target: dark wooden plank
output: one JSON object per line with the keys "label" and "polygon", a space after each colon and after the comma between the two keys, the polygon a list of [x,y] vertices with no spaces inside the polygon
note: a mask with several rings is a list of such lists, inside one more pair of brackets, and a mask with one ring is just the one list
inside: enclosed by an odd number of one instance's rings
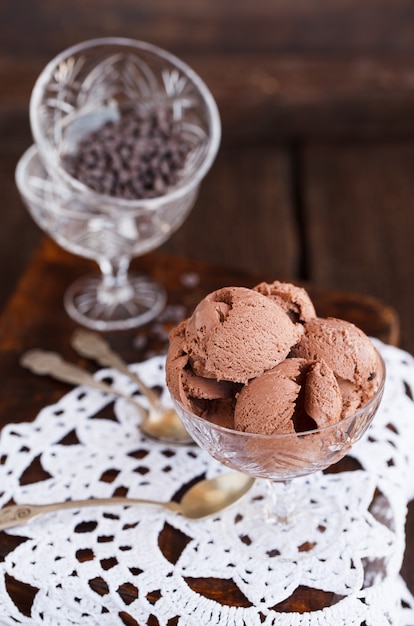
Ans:
{"label": "dark wooden plank", "polygon": [[96,36],[122,35],[148,39],[157,43],[161,42],[169,48],[183,50],[194,49],[204,51],[214,49],[225,52],[242,49],[247,52],[258,50],[270,50],[276,53],[335,54],[342,55],[354,52],[372,54],[412,52],[414,39],[413,7],[410,0],[367,0],[362,3],[355,0],[321,0],[317,2],[281,0],[257,0],[253,3],[248,0],[199,0],[192,2],[185,0],[142,0],[136,3],[129,0],[62,0],[58,4],[45,0],[19,0],[19,4],[12,0],[1,0],[1,22],[8,26],[3,28],[0,49],[16,50],[21,54],[31,55],[36,49],[47,55],[77,41]]}
{"label": "dark wooden plank", "polygon": [[[265,53],[253,52],[248,55],[243,51],[221,54],[212,48],[206,54],[190,50],[182,53],[181,57],[197,71],[210,88],[217,101],[222,116],[224,141],[245,139],[250,141],[291,140],[297,141],[308,136],[365,135],[405,137],[414,135],[414,119],[411,113],[414,106],[414,55],[376,57],[353,55],[344,57],[312,56],[297,53],[280,56],[272,52]],[[4,126],[2,131],[11,137],[11,130],[19,137],[24,129],[28,128],[28,109],[31,90],[44,65],[65,46],[61,45],[45,57],[36,51],[33,56],[18,58],[9,53],[0,56],[0,81],[7,86],[0,95],[0,118],[10,118],[12,126]],[[31,136],[26,132],[28,144]]]}
{"label": "dark wooden plank", "polygon": [[254,136],[291,136],[305,133],[360,132],[414,132],[413,116],[414,86],[412,79],[414,59],[414,25],[412,3],[408,0],[371,0],[361,3],[356,0],[321,0],[317,3],[264,0],[252,3],[248,0],[200,0],[193,2],[186,0],[144,0],[138,3],[130,0],[64,0],[55,6],[47,0],[2,1],[0,9],[0,78],[4,88],[0,96],[0,115],[6,106],[28,105],[31,87],[44,65],[61,50],[80,41],[94,37],[119,35],[150,41],[178,54],[200,72],[218,100],[227,134]]}
{"label": "dark wooden plank", "polygon": [[297,275],[300,250],[300,238],[292,193],[292,172],[289,152],[278,146],[240,147],[223,148],[206,179],[202,184],[198,200],[186,221],[163,249],[167,251],[213,263],[218,263],[244,271],[258,274],[263,273],[281,277]]}
{"label": "dark wooden plank", "polygon": [[412,207],[412,199],[414,195],[414,180],[412,174],[414,166],[414,147],[410,144],[384,143],[332,144],[309,145],[304,153],[303,171],[304,181],[303,211],[306,231],[308,235],[307,250],[307,263],[312,281],[327,288],[334,288],[339,285],[345,289],[374,295],[396,307],[401,319],[401,345],[412,353],[414,349],[414,325],[412,319],[414,303],[414,273],[413,250],[414,214]]}
{"label": "dark wooden plank", "polygon": [[0,240],[0,308],[4,305],[11,293],[20,275],[24,270],[40,240],[41,236],[40,230],[35,225],[20,201],[14,182],[14,169],[18,156],[14,159],[11,154],[3,154],[0,147],[0,190],[2,221]]}
{"label": "dark wooden plank", "polygon": [[414,126],[412,111],[414,99],[413,67],[413,57],[397,56],[367,56],[354,54],[349,56],[302,55],[297,52],[289,55],[236,53],[222,57],[211,53],[207,56],[190,55],[189,61],[211,87],[219,105],[223,119],[223,125],[229,138],[259,138],[263,140],[286,138],[297,142],[308,136],[358,136],[362,135],[386,137],[390,135],[406,138],[408,132],[412,137]]}

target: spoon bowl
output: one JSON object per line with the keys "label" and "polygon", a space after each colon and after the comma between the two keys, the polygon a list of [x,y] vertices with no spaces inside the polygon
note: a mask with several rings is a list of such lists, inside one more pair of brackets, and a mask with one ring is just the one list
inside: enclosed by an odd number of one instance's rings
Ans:
{"label": "spoon bowl", "polygon": [[146,385],[138,375],[131,371],[127,364],[118,353],[114,351],[103,337],[97,333],[79,328],[74,333],[71,340],[71,345],[81,356],[95,360],[100,365],[116,369],[131,379],[137,386],[139,390],[147,399],[149,403],[149,409],[140,425],[141,431],[152,438],[167,443],[184,444],[190,444],[194,442],[182,422],[175,409],[164,406],[153,390]]}
{"label": "spoon bowl", "polygon": [[133,405],[139,411],[141,416],[140,429],[144,434],[152,438],[169,444],[186,445],[194,442],[183,426],[175,410],[163,406],[161,411],[157,406],[150,403],[150,409],[146,408],[131,396],[120,391],[104,382],[93,377],[90,373],[74,364],[66,361],[56,352],[33,349],[23,354],[20,360],[21,365],[38,375],[48,375],[60,381],[75,385],[86,385],[100,390],[105,393],[125,399]]}
{"label": "spoon bowl", "polygon": [[185,493],[180,502],[171,501],[166,502],[124,497],[98,498],[57,502],[44,505],[20,504],[8,506],[0,510],[0,531],[22,524],[42,514],[65,509],[75,509],[100,506],[105,507],[120,505],[128,506],[143,505],[156,506],[180,514],[184,517],[195,520],[204,518],[215,514],[233,505],[251,489],[255,479],[245,474],[238,472],[230,472],[211,479],[206,479],[198,482]]}

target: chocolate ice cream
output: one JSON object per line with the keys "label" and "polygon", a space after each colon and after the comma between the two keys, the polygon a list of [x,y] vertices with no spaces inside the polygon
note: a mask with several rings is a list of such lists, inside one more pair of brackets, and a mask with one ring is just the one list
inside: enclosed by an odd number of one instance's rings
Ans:
{"label": "chocolate ice cream", "polygon": [[324,360],[327,365],[332,369],[342,390],[344,404],[343,417],[353,413],[371,398],[376,388],[377,355],[373,345],[365,333],[353,324],[349,322],[335,318],[322,319],[318,318],[305,323],[305,334],[292,350],[292,356],[308,359]]}
{"label": "chocolate ice cream", "polygon": [[166,382],[172,396],[177,399],[188,409],[200,415],[213,418],[224,425],[231,427],[235,401],[235,395],[242,385],[236,385],[230,381],[219,381],[214,378],[209,378],[195,374],[189,363],[189,357],[186,346],[185,333],[187,321],[183,321],[170,332],[170,345],[166,361]]}
{"label": "chocolate ice cream", "polygon": [[326,427],[339,421],[367,403],[376,391],[378,362],[376,350],[367,336],[353,324],[333,318],[321,319],[316,317],[314,306],[305,290],[290,284],[277,281],[271,284],[263,283],[251,289],[240,287],[227,287],[211,293],[199,303],[191,317],[176,327],[171,333],[166,365],[167,384],[172,396],[193,413],[221,425],[241,431],[266,434],[302,432]]}

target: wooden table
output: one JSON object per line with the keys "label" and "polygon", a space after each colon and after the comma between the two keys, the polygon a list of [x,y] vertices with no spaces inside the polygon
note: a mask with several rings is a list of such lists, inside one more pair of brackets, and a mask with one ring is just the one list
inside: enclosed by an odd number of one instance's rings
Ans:
{"label": "wooden table", "polygon": [[[65,255],[49,243],[31,258],[43,238],[18,197],[14,179],[15,164],[32,141],[29,123],[29,100],[33,84],[45,64],[64,48],[87,38],[116,35],[143,39],[173,51],[198,71],[216,98],[222,118],[223,142],[215,164],[203,183],[197,204],[184,224],[161,249],[171,257],[150,255],[135,264],[151,271],[168,286],[170,301],[192,307],[202,293],[225,283],[250,281],[245,272],[255,274],[259,280],[267,278],[310,282],[320,313],[339,314],[357,321],[369,332],[414,353],[414,248],[413,243],[414,221],[414,25],[411,0],[355,0],[307,2],[263,0],[198,0],[139,0],[62,0],[52,6],[51,0],[2,0],[0,11],[0,191],[2,206],[0,237],[0,307],[6,306],[0,322],[1,371],[5,382],[0,390],[0,421],[31,419],[44,404],[54,402],[68,387],[31,376],[17,365],[20,353],[33,346],[56,349],[73,359],[68,339],[74,327],[62,309],[63,288],[85,270],[85,263]],[[414,592],[414,514],[411,510],[407,521],[408,549],[403,573]],[[114,344],[129,361],[145,356],[133,343],[134,332],[110,335]],[[182,288],[179,275],[195,268],[202,280],[192,291]],[[210,267],[212,263],[226,266],[226,271]],[[343,295],[343,289],[366,297]],[[367,293],[392,307],[382,306]],[[8,550],[2,536],[1,551]]]}
{"label": "wooden table", "polygon": [[[76,355],[70,346],[70,337],[76,326],[63,309],[63,293],[70,282],[91,268],[89,263],[63,251],[47,239],[34,256],[0,319],[0,374],[5,383],[0,388],[0,424],[32,420],[41,408],[54,402],[69,390],[68,386],[48,378],[36,377],[19,366],[19,358],[24,351],[34,347],[55,350],[84,367],[93,371],[93,365]],[[226,285],[238,285],[253,286],[259,279],[271,280],[271,277],[250,275],[220,267],[158,253],[154,253],[134,262],[134,269],[146,272],[164,284],[168,292],[168,305],[173,311],[175,306],[184,307],[183,313],[188,314],[201,297],[213,289]],[[307,285],[320,316],[334,315],[357,323],[368,333],[390,343],[397,343],[399,334],[399,321],[394,310],[376,299],[339,291],[333,292]],[[142,360],[149,353],[166,351],[165,337],[154,331],[155,325],[149,324],[144,328],[121,332],[106,333],[108,340],[130,363]],[[288,602],[283,603],[283,610],[296,610],[317,609],[329,603],[329,594],[300,587]],[[219,601],[240,605],[243,601],[239,591],[231,583],[215,585],[210,581],[194,581],[195,589]],[[9,584],[9,592],[23,612],[29,612],[34,590],[12,580]],[[412,590],[414,586],[414,563],[411,556],[414,543],[413,510],[408,520],[408,547],[403,572]],[[16,538],[2,532],[0,536],[0,558],[14,548]],[[174,551],[180,549],[179,540],[167,533],[163,537],[165,551],[173,557]],[[33,466],[25,480],[35,481],[41,479],[39,467]],[[166,332],[173,323],[173,316],[164,318],[163,326]]]}

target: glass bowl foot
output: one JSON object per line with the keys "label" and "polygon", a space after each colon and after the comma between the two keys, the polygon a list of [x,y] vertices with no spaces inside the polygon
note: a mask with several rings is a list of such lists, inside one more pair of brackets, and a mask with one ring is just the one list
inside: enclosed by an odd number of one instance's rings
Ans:
{"label": "glass bowl foot", "polygon": [[248,559],[295,561],[312,557],[330,549],[342,532],[344,522],[343,511],[335,498],[326,494],[324,490],[317,491],[305,483],[291,486],[289,497],[292,501],[282,509],[289,512],[288,517],[279,517],[274,508],[274,496],[283,499],[287,497],[286,488],[283,484],[274,485],[268,492],[264,489],[266,481],[259,481],[237,510],[230,510],[222,520],[223,530],[233,548],[239,553],[244,552]]}
{"label": "glass bowl foot", "polygon": [[100,331],[124,330],[144,325],[153,319],[164,309],[166,302],[166,292],[162,286],[141,275],[131,275],[125,283],[112,288],[105,286],[99,277],[85,277],[78,280],[69,287],[65,294],[64,303],[67,313],[78,323],[89,328]]}

